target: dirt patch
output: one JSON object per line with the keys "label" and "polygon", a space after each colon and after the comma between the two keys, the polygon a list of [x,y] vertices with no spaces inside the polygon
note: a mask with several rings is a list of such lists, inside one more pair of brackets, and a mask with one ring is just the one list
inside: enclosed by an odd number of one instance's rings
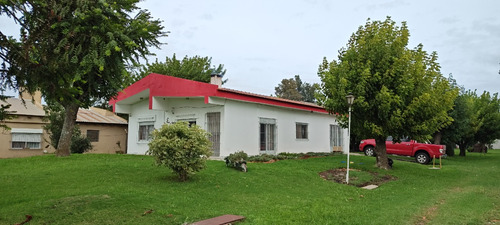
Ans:
{"label": "dirt patch", "polygon": [[437,211],[440,205],[445,204],[445,200],[443,199],[441,199],[437,204],[432,206],[425,210],[424,214],[423,215],[418,217],[416,222],[414,223],[417,225],[423,225],[427,224],[437,215]]}
{"label": "dirt patch", "polygon": [[[375,172],[367,171],[363,171],[371,175],[371,179],[366,181],[358,182],[351,182],[356,181],[357,177],[356,176],[350,175],[350,181],[349,185],[351,185],[359,187],[363,187],[371,184],[379,186],[390,181],[398,179],[396,177],[389,175],[381,175]],[[319,173],[320,177],[326,180],[342,184],[346,184],[346,176],[347,168],[339,168],[331,170],[324,171]],[[361,170],[349,169],[350,173],[354,171],[359,172]]]}

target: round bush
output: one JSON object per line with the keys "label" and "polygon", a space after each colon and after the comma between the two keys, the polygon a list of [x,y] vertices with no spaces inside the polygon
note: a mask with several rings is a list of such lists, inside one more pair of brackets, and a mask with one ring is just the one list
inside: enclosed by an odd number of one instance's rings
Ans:
{"label": "round bush", "polygon": [[153,131],[147,154],[154,156],[156,165],[161,166],[163,165],[173,170],[178,175],[180,180],[184,181],[188,179],[188,176],[205,168],[207,158],[212,154],[211,149],[212,145],[208,138],[209,134],[198,126],[191,126],[190,128],[187,122],[179,122],[172,124],[165,124],[159,129]]}

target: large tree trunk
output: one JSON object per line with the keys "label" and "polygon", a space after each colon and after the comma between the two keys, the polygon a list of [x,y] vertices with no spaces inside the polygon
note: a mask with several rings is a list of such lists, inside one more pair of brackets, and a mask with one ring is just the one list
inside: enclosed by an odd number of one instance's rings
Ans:
{"label": "large tree trunk", "polygon": [[460,144],[459,146],[460,152],[459,156],[466,156],[466,150],[467,146],[464,144]]}
{"label": "large tree trunk", "polygon": [[58,147],[56,151],[56,156],[62,157],[71,155],[70,154],[71,138],[73,133],[73,129],[75,125],[77,115],[79,107],[78,105],[74,103],[70,103],[70,104],[64,106],[66,112],[62,129],[60,139],[59,137]]}
{"label": "large tree trunk", "polygon": [[455,154],[455,148],[456,144],[454,143],[450,144],[447,144],[446,147],[446,154],[449,156],[454,156]]}
{"label": "large tree trunk", "polygon": [[375,151],[377,162],[377,167],[379,168],[388,170],[391,169],[391,168],[388,163],[388,158],[386,152],[386,138],[378,138],[374,141],[376,141]]}
{"label": "large tree trunk", "polygon": [[434,144],[439,145],[440,145],[442,137],[442,136],[441,132],[438,132],[434,134]]}

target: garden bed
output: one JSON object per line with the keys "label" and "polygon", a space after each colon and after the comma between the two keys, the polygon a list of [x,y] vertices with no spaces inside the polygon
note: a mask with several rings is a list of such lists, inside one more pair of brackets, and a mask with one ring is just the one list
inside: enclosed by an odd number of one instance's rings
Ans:
{"label": "garden bed", "polygon": [[[396,177],[389,175],[381,175],[375,172],[358,170],[354,169],[350,169],[349,184],[355,186],[360,187],[364,187],[368,185],[375,185],[379,186],[390,181],[398,179]],[[324,171],[319,173],[320,177],[326,180],[342,184],[346,184],[346,172],[347,172],[346,168],[339,168],[331,170]]]}

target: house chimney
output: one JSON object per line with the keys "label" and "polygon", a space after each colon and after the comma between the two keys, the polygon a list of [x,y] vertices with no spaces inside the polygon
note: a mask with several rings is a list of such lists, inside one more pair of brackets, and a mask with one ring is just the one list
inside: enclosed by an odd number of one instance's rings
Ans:
{"label": "house chimney", "polygon": [[22,99],[24,99],[26,101],[34,101],[34,104],[42,108],[42,95],[41,91],[38,90],[33,93],[33,95],[28,92],[25,88],[20,88],[19,90],[20,94],[19,98]]}
{"label": "house chimney", "polygon": [[213,73],[212,71],[210,83],[218,86],[219,87],[223,86],[222,85],[222,75],[220,74],[215,73],[215,70]]}

